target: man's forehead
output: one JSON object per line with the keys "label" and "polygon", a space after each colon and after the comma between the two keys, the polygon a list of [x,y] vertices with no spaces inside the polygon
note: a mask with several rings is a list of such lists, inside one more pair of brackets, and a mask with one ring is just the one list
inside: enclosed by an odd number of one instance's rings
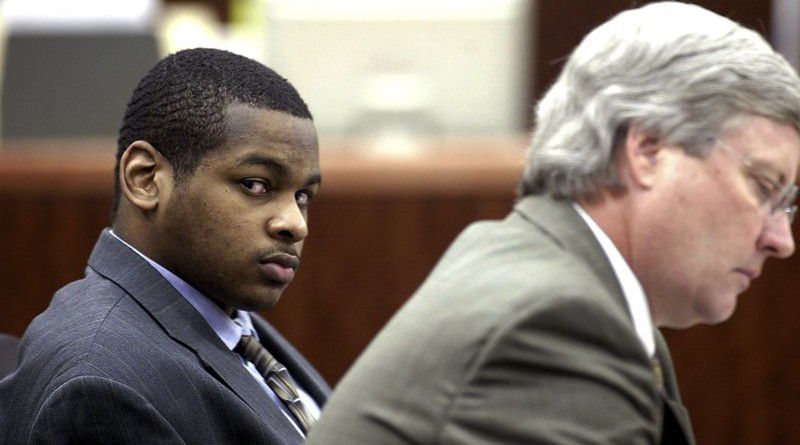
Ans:
{"label": "man's forehead", "polygon": [[754,167],[780,174],[780,183],[793,182],[800,158],[800,133],[794,125],[755,115],[750,115],[743,119],[735,126],[726,131],[721,138],[723,142],[735,148],[741,155],[746,156],[748,160]]}
{"label": "man's forehead", "polygon": [[226,107],[224,113],[226,142],[230,145],[236,145],[242,143],[261,141],[267,141],[277,144],[287,144],[296,148],[317,148],[317,137],[313,122],[309,119],[297,117],[283,111],[255,107],[245,104],[237,103]]}

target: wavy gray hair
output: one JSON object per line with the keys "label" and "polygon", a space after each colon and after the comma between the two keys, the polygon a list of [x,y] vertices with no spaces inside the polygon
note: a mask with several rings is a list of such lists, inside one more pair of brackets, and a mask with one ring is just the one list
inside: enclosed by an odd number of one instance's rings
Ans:
{"label": "wavy gray hair", "polygon": [[688,154],[703,158],[711,149],[713,139],[745,112],[755,114],[800,127],[800,79],[794,69],[757,33],[698,6],[673,2],[660,2],[620,13],[587,35],[571,55],[561,74],[539,103],[535,115],[536,122],[528,158],[519,189],[520,196],[548,193],[559,199],[595,199],[601,189],[624,190],[613,160],[614,149],[623,139],[631,123],[669,144],[683,147]]}

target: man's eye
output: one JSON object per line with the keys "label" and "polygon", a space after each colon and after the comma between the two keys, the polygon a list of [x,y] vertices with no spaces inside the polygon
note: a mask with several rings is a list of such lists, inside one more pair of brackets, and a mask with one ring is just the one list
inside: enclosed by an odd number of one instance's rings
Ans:
{"label": "man's eye", "polygon": [[761,177],[756,177],[756,183],[760,199],[764,202],[772,200],[777,191],[774,185],[769,181],[765,178]]}
{"label": "man's eye", "polygon": [[307,192],[303,191],[296,193],[296,200],[298,204],[298,206],[302,207],[306,207],[310,205],[310,204],[313,199],[313,195]]}
{"label": "man's eye", "polygon": [[268,183],[262,180],[252,179],[247,179],[242,181],[242,185],[247,189],[249,193],[257,195],[261,195],[269,192],[270,188]]}

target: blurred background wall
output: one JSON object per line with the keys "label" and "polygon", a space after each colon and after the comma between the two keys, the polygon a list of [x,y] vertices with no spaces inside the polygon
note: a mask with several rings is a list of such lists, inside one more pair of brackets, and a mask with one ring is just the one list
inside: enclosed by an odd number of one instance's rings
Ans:
{"label": "blurred background wall", "polygon": [[[276,308],[266,314],[334,384],[372,337],[416,288],[454,237],[472,220],[503,217],[509,211],[523,160],[531,109],[583,35],[621,9],[640,3],[627,0],[569,0],[379,1],[247,0],[86,2],[64,0],[48,3],[4,0],[3,13],[0,172],[0,331],[20,336],[31,319],[45,308],[54,290],[82,276],[88,254],[101,228],[109,224],[115,133],[132,86],[159,56],[188,46],[219,46],[263,61],[290,79],[308,102],[320,132],[324,186],[311,211],[311,233],[301,271]],[[795,295],[800,259],[795,258],[768,263],[762,277],[742,298],[734,319],[721,325],[667,333],[700,444],[800,444],[800,348],[795,344],[799,336],[800,303]],[[695,2],[749,26],[778,44],[792,61],[798,60],[798,3],[793,0],[710,0]]]}

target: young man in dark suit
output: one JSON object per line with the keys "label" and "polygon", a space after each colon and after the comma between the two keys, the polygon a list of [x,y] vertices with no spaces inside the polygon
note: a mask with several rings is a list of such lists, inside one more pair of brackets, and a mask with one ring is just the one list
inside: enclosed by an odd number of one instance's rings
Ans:
{"label": "young man in dark suit", "polygon": [[0,384],[0,413],[3,443],[221,443],[301,444],[317,417],[330,389],[316,371],[277,331],[251,311],[271,308],[294,277],[307,231],[307,211],[321,183],[317,137],[309,110],[295,89],[284,78],[257,62],[222,50],[196,49],[178,52],[157,63],[140,82],[129,103],[119,135],[112,228],[103,231],[91,255],[85,277],[57,291],[48,309],[31,323],[21,342],[21,360],[16,372]]}

